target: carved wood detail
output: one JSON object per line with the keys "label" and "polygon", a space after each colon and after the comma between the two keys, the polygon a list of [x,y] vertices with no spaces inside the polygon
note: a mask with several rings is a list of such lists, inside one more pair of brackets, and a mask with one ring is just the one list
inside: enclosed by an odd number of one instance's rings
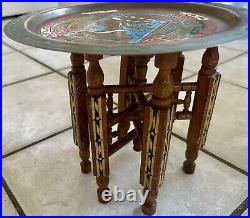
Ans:
{"label": "carved wood detail", "polygon": [[103,192],[108,189],[109,179],[109,154],[108,147],[107,124],[106,97],[103,88],[104,75],[98,60],[102,59],[102,55],[86,55],[86,60],[90,61],[87,73],[88,89],[88,109],[89,117],[91,117],[91,122],[89,122],[90,128],[90,132],[92,148],[93,167],[94,175],[96,176],[96,180],[98,187],[97,194],[99,202],[103,203],[107,203],[102,197]]}
{"label": "carved wood detail", "polygon": [[91,165],[89,159],[90,155],[89,148],[89,141],[88,120],[86,104],[86,92],[87,94],[86,85],[86,73],[84,65],[84,55],[71,53],[71,58],[72,68],[68,75],[68,83],[70,100],[71,110],[71,117],[73,130],[73,134],[74,142],[79,148],[79,153],[81,160],[81,169],[83,173],[89,173],[91,170]]}
{"label": "carved wood detail", "polygon": [[[182,53],[159,54],[155,55],[155,66],[159,71],[153,83],[148,85],[146,78],[147,65],[153,55],[133,56],[121,56],[120,80],[119,85],[103,85],[104,75],[99,62],[104,57],[100,55],[85,55],[89,63],[87,74],[88,87],[87,88],[84,64],[84,55],[75,54],[71,54],[72,70],[68,73],[74,141],[78,146],[80,152],[82,172],[90,172],[89,151],[89,132],[92,146],[93,171],[98,185],[97,195],[100,203],[107,203],[102,198],[102,193],[108,189],[109,179],[109,158],[132,140],[134,144],[134,151],[141,151],[140,182],[149,193],[142,208],[143,212],[148,215],[153,215],[156,210],[158,192],[164,181],[170,144],[172,129],[174,120],[190,119],[190,122],[187,139],[186,159],[183,164],[183,171],[190,174],[194,172],[195,164],[199,149],[205,145],[207,134],[211,119],[221,76],[215,71],[219,60],[218,47],[207,49],[202,58],[202,65],[198,75],[197,82],[181,82],[184,60]],[[118,113],[113,111],[113,93],[118,93]],[[186,92],[184,99],[177,99],[180,91]],[[183,110],[176,112],[176,105],[183,105]],[[134,129],[128,132],[130,125],[133,121]],[[192,93],[194,96],[194,102],[191,110]],[[117,131],[113,131],[112,127],[118,124]]]}
{"label": "carved wood detail", "polygon": [[205,108],[205,109],[202,126],[201,128],[199,141],[200,147],[201,149],[204,145],[205,146],[207,135],[210,123],[212,116],[215,103],[219,86],[221,77],[222,76],[218,73],[217,73],[212,76],[211,75],[211,80],[209,88],[209,93]]}
{"label": "carved wood detail", "polygon": [[208,48],[205,52],[202,59],[202,66],[199,72],[198,77],[198,84],[197,89],[194,100],[192,114],[192,118],[190,121],[187,138],[186,160],[183,164],[183,169],[185,173],[190,174],[194,173],[195,167],[195,161],[198,155],[198,152],[200,148],[202,142],[204,146],[204,144],[207,132],[207,128],[209,124],[212,114],[207,114],[212,111],[215,99],[215,93],[217,93],[219,82],[219,77],[216,71],[216,67],[219,59],[218,47]]}
{"label": "carved wood detail", "polygon": [[140,182],[144,187],[146,189],[150,190],[147,198],[142,208],[143,212],[149,215],[155,214],[156,204],[156,200],[158,193],[158,189],[163,180],[163,172],[165,173],[164,169],[167,159],[167,155],[172,128],[174,108],[174,83],[172,75],[172,70],[176,68],[177,64],[178,55],[176,52],[171,54],[155,55],[155,66],[160,70],[153,83],[153,93],[150,105],[146,107],[144,115],[143,148],[141,156],[141,161]]}

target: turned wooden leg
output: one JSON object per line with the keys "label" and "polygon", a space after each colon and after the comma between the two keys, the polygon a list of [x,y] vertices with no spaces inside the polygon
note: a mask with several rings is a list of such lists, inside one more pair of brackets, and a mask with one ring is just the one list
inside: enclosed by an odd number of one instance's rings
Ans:
{"label": "turned wooden leg", "polygon": [[[178,54],[177,67],[174,69],[173,69],[172,73],[173,77],[174,85],[178,86],[181,85],[183,70],[184,62],[185,58],[183,54],[181,53]],[[178,103],[177,102],[179,94],[179,92],[175,92],[174,95],[174,102]]]}
{"label": "turned wooden leg", "polygon": [[[143,56],[136,56],[135,59],[135,73],[134,77],[135,83],[137,86],[142,86],[146,84],[147,82],[146,76],[148,68],[147,63],[148,65],[148,63],[152,57],[152,55],[145,55]],[[139,137],[139,132],[137,132],[138,137],[133,140],[134,147],[133,145],[133,150],[138,152],[142,150],[142,139],[143,138]],[[137,121],[133,123],[138,129],[141,125],[142,127],[141,121]],[[145,95],[142,93],[136,93],[139,95]]]}
{"label": "turned wooden leg", "polygon": [[71,109],[71,115],[73,130],[74,143],[78,146],[79,150],[79,154],[81,159],[81,163],[80,164],[82,173],[89,173],[91,170],[91,163],[89,160],[90,155],[89,146],[89,141],[88,120],[86,104],[86,92],[87,94],[86,85],[86,72],[84,66],[84,55],[80,54],[73,54],[72,52],[71,56],[72,70],[68,74],[68,82],[70,99]]}
{"label": "turned wooden leg", "polygon": [[106,103],[105,94],[103,88],[104,75],[99,63],[99,60],[103,59],[102,55],[86,55],[86,58],[89,62],[89,67],[87,72],[88,92],[88,97],[87,99],[89,119],[90,135],[92,147],[93,170],[96,177],[98,187],[97,194],[98,200],[102,203],[108,203],[102,199],[102,194],[104,190],[108,190],[109,178],[109,157],[108,150],[107,127],[107,122]]}
{"label": "turned wooden leg", "polygon": [[[134,68],[134,58],[131,56],[121,56],[120,69],[120,76],[119,85],[128,85],[129,74],[132,74],[133,76]],[[128,98],[129,97],[128,94],[124,93],[119,93],[118,100],[118,112],[120,112],[127,108]],[[130,122],[128,121],[129,122],[123,121],[125,122],[120,122],[118,125],[118,138],[120,139],[126,135],[130,127]]]}
{"label": "turned wooden leg", "polygon": [[213,48],[208,48],[204,54],[202,60],[202,66],[199,72],[198,77],[198,87],[195,96],[193,107],[192,117],[190,121],[188,132],[187,139],[186,159],[183,164],[183,171],[188,174],[194,173],[195,167],[195,161],[197,158],[199,149],[204,146],[212,114],[219,85],[221,75],[215,70],[219,60],[218,47]]}
{"label": "turned wooden leg", "polygon": [[164,178],[168,152],[174,116],[173,96],[174,86],[172,75],[172,71],[177,65],[177,61],[178,53],[173,53],[171,54],[166,54],[156,55],[155,60],[155,66],[160,70],[153,83],[153,95],[149,105],[145,107],[143,138],[143,147],[141,157],[140,182],[144,187],[145,189],[149,190],[149,194],[142,208],[143,212],[148,215],[154,214],[156,210],[156,200],[158,193],[159,186],[162,184]]}

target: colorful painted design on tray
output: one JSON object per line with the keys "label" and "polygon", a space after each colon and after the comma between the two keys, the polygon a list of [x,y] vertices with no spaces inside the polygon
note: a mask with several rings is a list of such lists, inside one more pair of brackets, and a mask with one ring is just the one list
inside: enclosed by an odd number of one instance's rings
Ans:
{"label": "colorful painted design on tray", "polygon": [[159,42],[168,42],[182,40],[186,40],[194,38],[201,37],[213,34],[219,30],[216,21],[200,15],[177,11],[159,11],[155,12],[141,11],[137,12],[129,11],[124,12],[113,10],[97,13],[83,13],[56,19],[42,26],[41,31],[41,35],[45,37],[69,41],[107,44],[116,43],[125,44]]}

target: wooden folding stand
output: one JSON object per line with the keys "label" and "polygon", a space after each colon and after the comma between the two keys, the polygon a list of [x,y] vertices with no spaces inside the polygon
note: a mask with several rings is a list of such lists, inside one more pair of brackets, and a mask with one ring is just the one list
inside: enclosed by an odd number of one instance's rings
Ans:
{"label": "wooden folding stand", "polygon": [[[72,119],[75,145],[78,145],[81,159],[81,169],[83,173],[91,172],[90,165],[89,136],[92,144],[92,161],[94,174],[98,185],[97,195],[100,203],[107,203],[102,197],[103,191],[108,189],[109,179],[109,157],[133,140],[134,150],[141,153],[140,183],[149,193],[142,208],[144,213],[150,215],[154,214],[156,210],[156,201],[159,188],[163,182],[165,174],[172,130],[174,120],[190,120],[187,140],[186,159],[183,164],[183,171],[188,174],[192,174],[195,169],[195,162],[200,148],[205,144],[207,133],[213,110],[220,79],[220,75],[216,70],[219,58],[218,47],[207,49],[203,56],[202,63],[197,82],[182,82],[182,76],[184,60],[183,52],[155,55],[155,66],[159,71],[153,83],[149,84],[146,79],[147,65],[153,55],[128,56],[121,56],[120,77],[119,85],[103,85],[104,75],[99,62],[104,57],[100,55],[93,55],[71,54],[72,70],[69,74],[69,87],[71,103]],[[113,94],[119,94],[118,103],[118,112],[114,114],[113,105]],[[184,99],[179,99],[178,96],[181,91],[187,92]],[[84,63],[85,58],[90,63],[86,74]],[[191,103],[192,93],[195,93],[192,111],[189,110]],[[177,111],[177,105],[183,105],[183,111]],[[112,131],[112,127],[118,123],[117,130]],[[131,122],[135,128],[129,131]]]}

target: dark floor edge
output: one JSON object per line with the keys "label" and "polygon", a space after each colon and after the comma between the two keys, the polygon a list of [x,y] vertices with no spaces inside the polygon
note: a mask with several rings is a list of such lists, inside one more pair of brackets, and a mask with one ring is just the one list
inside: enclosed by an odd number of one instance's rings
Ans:
{"label": "dark floor edge", "polygon": [[[220,162],[241,173],[246,176],[248,176],[248,172],[240,168],[226,160],[205,149],[203,148],[202,148],[199,150],[206,154]],[[179,134],[173,133],[172,134],[173,136],[185,142],[186,142],[186,139],[184,137],[177,135]]]}
{"label": "dark floor edge", "polygon": [[6,154],[2,155],[2,159],[6,158],[17,153],[22,151],[33,146],[42,142],[56,136],[69,130],[73,128],[72,127],[68,127],[68,128],[62,130],[58,132],[52,134],[44,138],[38,140],[25,146],[23,146],[20,148]]}
{"label": "dark floor edge", "polygon": [[35,79],[45,76],[55,73],[57,72],[49,72],[47,73],[46,73],[32,77],[31,77],[24,79],[14,82],[2,85],[2,88],[14,85],[20,83],[34,79]]}
{"label": "dark floor edge", "polygon": [[3,177],[2,178],[2,185],[5,191],[13,205],[16,210],[18,214],[18,215],[22,216],[26,216],[25,212],[24,211],[20,205],[18,201],[8,185]]}
{"label": "dark floor edge", "polygon": [[248,198],[246,198],[236,209],[232,212],[230,216],[241,216],[245,211],[248,207]]}

